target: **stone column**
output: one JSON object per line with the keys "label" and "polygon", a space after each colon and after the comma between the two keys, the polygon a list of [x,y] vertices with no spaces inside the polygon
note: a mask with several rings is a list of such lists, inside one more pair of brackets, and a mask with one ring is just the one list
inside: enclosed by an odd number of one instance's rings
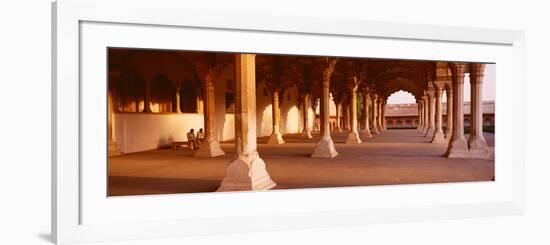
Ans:
{"label": "stone column", "polygon": [[429,103],[428,97],[426,92],[422,97],[423,103],[423,120],[424,124],[423,129],[421,133],[425,136],[427,132],[429,127]]}
{"label": "stone column", "polygon": [[384,99],[382,106],[382,122],[383,130],[386,131],[387,131],[387,127],[386,114],[386,105],[387,103]]}
{"label": "stone column", "polygon": [[365,90],[364,92],[363,90],[363,116],[364,122],[365,124],[363,129],[361,130],[362,136],[367,137],[372,137],[371,132],[370,134],[369,113],[369,102],[370,98],[369,96],[369,92]]}
{"label": "stone column", "polygon": [[175,104],[176,104],[173,108],[173,112],[176,113],[181,113],[180,102],[181,101],[180,94],[181,86],[179,85],[177,85],[175,89]]}
{"label": "stone column", "polygon": [[358,131],[357,116],[357,85],[356,85],[350,88],[350,108],[351,106],[350,113],[350,131],[347,138],[346,143],[347,144],[356,144],[361,143],[361,139],[360,139]]}
{"label": "stone column", "polygon": [[435,131],[432,139],[432,143],[436,143],[440,144],[442,143],[446,143],[445,136],[442,127],[442,101],[443,85],[441,84],[435,84],[435,101],[436,99],[435,108]]}
{"label": "stone column", "polygon": [[425,137],[427,137],[432,140],[435,130],[435,89],[431,88],[427,91],[428,101],[428,128],[426,132]]}
{"label": "stone column", "polygon": [[196,102],[197,100],[197,105],[196,109],[199,114],[204,114],[204,99],[203,99],[199,97],[197,97]]}
{"label": "stone column", "polygon": [[308,139],[312,138],[310,126],[309,128],[309,94],[306,94],[302,96],[302,104],[304,112],[303,118],[304,124],[302,135],[302,138],[308,138]]}
{"label": "stone column", "polygon": [[330,134],[329,115],[329,100],[330,78],[333,71],[329,68],[325,68],[323,71],[321,84],[322,86],[322,90],[320,108],[321,130],[321,138],[317,143],[311,157],[332,158],[338,155],[338,153],[335,148],[333,141]]}
{"label": "stone column", "polygon": [[118,145],[114,142],[114,137],[112,127],[113,129],[114,114],[118,112],[118,106],[117,97],[116,86],[111,86],[108,91],[108,133],[108,140],[107,138],[108,144],[108,157],[122,154],[122,152],[118,149]]}
{"label": "stone column", "polygon": [[377,127],[378,117],[378,95],[374,93],[371,93],[372,104],[373,108],[373,114],[372,123],[371,127],[372,127],[371,133],[374,134],[379,134],[378,125]]}
{"label": "stone column", "polygon": [[452,68],[453,72],[453,102],[453,132],[446,155],[450,158],[463,158],[469,156],[469,152],[468,145],[464,136],[463,107],[464,81],[465,63],[455,63]]}
{"label": "stone column", "polygon": [[341,113],[341,109],[342,105],[341,102],[339,102],[335,104],[336,110],[336,127],[335,131],[337,132],[341,132],[342,131],[341,126],[341,118],[340,120]]}
{"label": "stone column", "polygon": [[453,95],[452,84],[447,84],[447,88],[446,92],[447,98],[447,104],[446,109],[447,123],[446,127],[445,136],[446,141],[448,141],[451,139],[453,130]]}
{"label": "stone column", "polygon": [[378,107],[378,112],[377,125],[379,133],[384,132],[384,129],[382,125],[382,118],[384,117],[383,112],[383,106],[382,99],[383,98],[379,97],[378,102],[377,109]]}
{"label": "stone column", "polygon": [[[144,103],[144,107],[143,112],[148,112],[148,113],[152,112],[150,102],[151,104],[151,83],[150,81],[146,81],[145,86]],[[139,111],[139,109],[140,108],[136,107],[136,111]]]}
{"label": "stone column", "polygon": [[281,144],[285,143],[280,132],[280,115],[279,96],[279,92],[280,91],[276,90],[272,92],[272,133],[270,137],[267,142],[267,144]]}
{"label": "stone column", "polygon": [[215,96],[214,92],[215,82],[215,75],[214,71],[210,70],[204,72],[200,75],[204,82],[204,115],[203,113],[204,121],[204,126],[205,140],[200,144],[200,148],[196,152],[194,156],[199,157],[214,157],[226,154],[221,148],[218,141],[216,134],[215,109]]}
{"label": "stone column", "polygon": [[342,121],[342,125],[341,127],[342,131],[347,131],[348,127],[347,128],[348,115],[347,98],[347,96],[343,96],[341,106]]}
{"label": "stone column", "polygon": [[472,157],[489,158],[489,152],[486,141],[483,134],[482,88],[483,88],[484,69],[485,65],[483,64],[471,64],[470,67],[471,100],[471,134],[468,141],[469,145],[469,149]]}
{"label": "stone column", "polygon": [[220,186],[218,191],[236,191],[259,190],[266,190],[275,187],[276,183],[272,180],[267,171],[264,162],[260,157],[257,151],[256,138],[256,96],[255,88],[256,84],[255,71],[255,54],[236,54],[236,81],[235,92],[236,97],[235,112],[235,139],[236,157],[232,160],[227,168],[227,173]]}
{"label": "stone column", "polygon": [[423,101],[421,100],[417,100],[418,110],[418,126],[417,131],[420,132],[423,130],[424,123],[423,120]]}
{"label": "stone column", "polygon": [[351,130],[351,123],[350,125],[351,119],[350,121],[351,117],[351,105],[348,103],[346,103],[346,126],[345,130],[347,131]]}

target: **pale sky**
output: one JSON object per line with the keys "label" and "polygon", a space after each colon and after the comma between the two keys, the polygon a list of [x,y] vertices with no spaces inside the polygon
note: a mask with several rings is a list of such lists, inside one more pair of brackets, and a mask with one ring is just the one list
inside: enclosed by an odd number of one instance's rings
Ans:
{"label": "pale sky", "polygon": [[[485,71],[483,85],[483,101],[495,101],[496,79],[496,64],[487,64],[485,67]],[[416,103],[416,101],[412,94],[401,90],[391,95],[388,99],[388,104],[399,104]],[[469,76],[466,74],[464,84],[464,101],[470,101],[470,89]],[[442,101],[446,103],[446,93],[444,93]]]}

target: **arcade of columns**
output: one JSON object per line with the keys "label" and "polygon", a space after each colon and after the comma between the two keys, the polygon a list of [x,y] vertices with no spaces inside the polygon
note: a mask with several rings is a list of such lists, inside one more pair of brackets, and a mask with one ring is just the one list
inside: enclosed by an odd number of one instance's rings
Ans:
{"label": "arcade of columns", "polygon": [[[331,96],[336,105],[336,126],[332,129],[337,131],[348,130],[348,135],[345,144],[360,144],[365,139],[386,131],[385,108],[387,97],[398,90],[405,90],[416,96],[419,114],[418,132],[435,144],[448,144],[447,158],[489,158],[489,153],[482,131],[482,88],[484,69],[484,64],[472,63],[416,61],[400,61],[321,57],[279,56],[273,55],[193,53],[189,63],[202,83],[205,140],[202,147],[195,153],[195,157],[213,157],[225,154],[213,132],[215,128],[214,79],[221,67],[233,67],[235,72],[235,146],[237,154],[227,169],[227,174],[218,191],[271,189],[276,185],[270,177],[261,158],[256,149],[256,89],[257,81],[265,81],[272,98],[272,116],[273,130],[267,144],[286,144],[280,131],[281,115],[279,105],[279,99],[281,92],[292,86],[297,86],[299,93],[299,102],[303,109],[303,127],[302,138],[312,138],[309,111],[314,101],[320,100],[320,138],[313,149],[311,157],[333,158],[338,155],[331,136],[331,127],[329,119],[329,104]],[[470,74],[472,100],[471,105],[472,114],[471,135],[467,140],[464,135],[463,116],[463,92],[464,76]],[[447,95],[447,127],[444,133],[442,126],[442,102],[443,90]],[[151,97],[145,89],[145,111],[150,111],[147,100]],[[361,114],[358,110],[358,96],[362,99]],[[174,110],[181,110],[177,102]]]}

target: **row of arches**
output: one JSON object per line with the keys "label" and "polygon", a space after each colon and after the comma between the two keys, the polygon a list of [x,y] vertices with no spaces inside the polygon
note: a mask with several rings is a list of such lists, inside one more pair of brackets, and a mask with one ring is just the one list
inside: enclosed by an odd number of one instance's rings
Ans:
{"label": "row of arches", "polygon": [[[161,74],[157,76],[151,81],[145,81],[131,71],[126,71],[121,74],[119,79],[112,80],[109,84],[111,88],[110,92],[113,100],[115,112],[141,112],[164,113],[176,112],[189,113],[199,113],[199,108],[198,104],[201,99],[200,89],[193,85],[192,81],[188,79],[184,79],[180,86],[175,86],[166,76]],[[150,108],[146,108],[145,102],[148,102]]]}

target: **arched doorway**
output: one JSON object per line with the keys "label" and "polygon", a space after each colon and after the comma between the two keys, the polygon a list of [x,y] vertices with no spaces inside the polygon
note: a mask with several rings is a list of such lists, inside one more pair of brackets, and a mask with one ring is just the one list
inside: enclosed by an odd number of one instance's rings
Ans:
{"label": "arched doorway", "polygon": [[394,92],[388,97],[386,107],[386,120],[396,120],[398,124],[391,128],[398,129],[407,129],[414,128],[414,124],[412,118],[418,117],[418,109],[416,103],[416,99],[413,94],[407,91],[403,90],[399,90]]}

